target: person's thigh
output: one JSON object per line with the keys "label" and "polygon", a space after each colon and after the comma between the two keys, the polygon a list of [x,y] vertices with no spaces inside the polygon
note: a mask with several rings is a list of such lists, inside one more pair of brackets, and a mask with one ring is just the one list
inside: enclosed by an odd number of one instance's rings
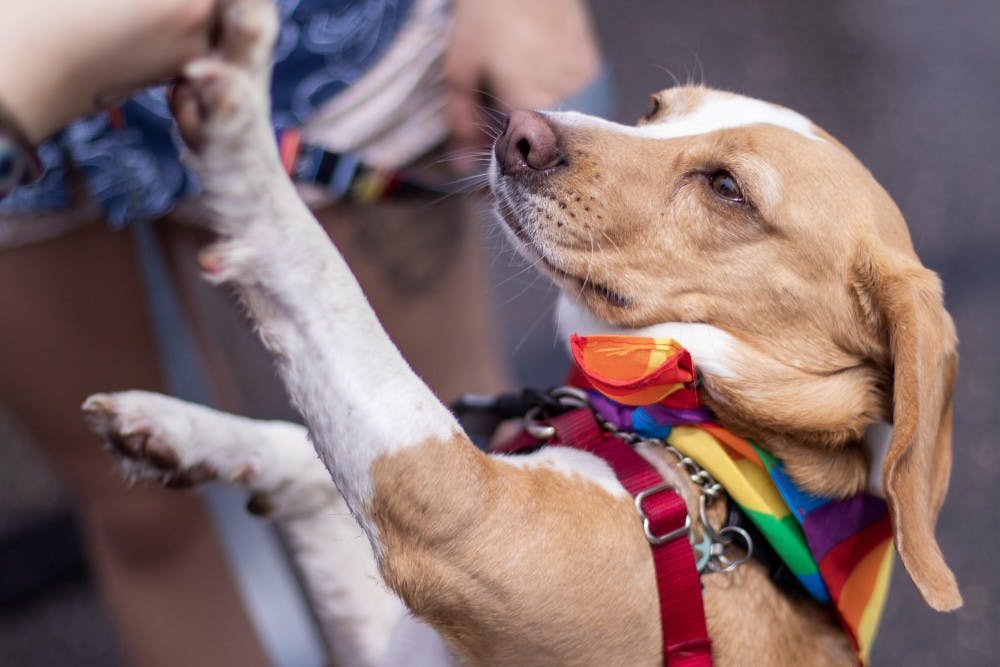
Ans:
{"label": "person's thigh", "polygon": [[463,392],[489,393],[509,388],[511,375],[499,342],[495,297],[488,278],[489,259],[485,254],[482,230],[474,205],[464,197],[454,197],[434,203],[424,203],[369,206],[336,206],[320,212],[319,219],[343,253],[387,331],[414,370],[422,377],[443,401],[451,401]]}
{"label": "person's thigh", "polygon": [[0,348],[3,352],[0,367],[0,398],[28,427],[75,493],[94,496],[114,478],[109,460],[84,426],[79,408],[84,397],[97,390],[124,386],[157,387],[162,383],[128,233],[112,234],[96,223],[49,241],[0,252]]}
{"label": "person's thigh", "polygon": [[80,516],[88,553],[132,664],[144,665],[265,664],[228,574],[225,561],[198,497],[168,492],[149,485],[130,486],[115,472],[111,460],[85,426],[80,411],[81,400],[94,391],[130,388],[160,389],[162,382],[143,292],[129,232],[112,233],[96,223],[58,238],[0,253],[0,401],[16,415],[68,485]]}

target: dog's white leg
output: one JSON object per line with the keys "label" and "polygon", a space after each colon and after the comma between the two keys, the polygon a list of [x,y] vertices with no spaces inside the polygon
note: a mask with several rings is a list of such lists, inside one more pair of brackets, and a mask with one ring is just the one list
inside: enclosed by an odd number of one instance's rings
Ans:
{"label": "dog's white leg", "polygon": [[405,610],[399,599],[385,588],[378,575],[370,545],[345,506],[324,465],[319,461],[303,426],[283,422],[250,420],[150,392],[133,391],[92,396],[83,404],[88,419],[120,463],[123,472],[132,478],[154,480],[173,486],[189,486],[213,480],[239,484],[251,491],[250,511],[274,518],[288,541],[336,664],[367,666],[382,665],[391,634],[401,621]]}
{"label": "dog's white leg", "polygon": [[343,258],[331,244],[282,171],[268,119],[267,62],[274,31],[274,13],[268,2],[246,0],[229,5],[223,21],[223,45],[221,55],[191,63],[174,96],[175,114],[193,152],[193,159],[222,240],[202,253],[202,263],[211,280],[233,284],[247,304],[264,341],[278,358],[282,377],[309,426],[318,451],[350,507],[370,535],[375,535],[370,506],[373,495],[372,465],[382,457],[408,447],[435,441],[473,450],[450,413],[410,369],[384,331]]}

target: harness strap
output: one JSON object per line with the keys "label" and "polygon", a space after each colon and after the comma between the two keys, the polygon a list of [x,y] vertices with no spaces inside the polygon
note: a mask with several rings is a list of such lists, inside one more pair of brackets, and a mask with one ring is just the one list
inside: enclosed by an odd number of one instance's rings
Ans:
{"label": "harness strap", "polygon": [[[636,506],[652,551],[659,595],[664,659],[666,667],[704,667],[712,665],[711,644],[707,631],[700,580],[688,531],[690,519],[685,501],[678,491],[664,481],[655,468],[624,441],[604,432],[589,409],[581,407],[543,422],[555,429],[555,435],[544,444],[571,447],[592,453],[608,463],[622,484],[636,500]],[[513,453],[539,447],[538,440],[529,434],[523,433],[492,451],[499,453]]]}

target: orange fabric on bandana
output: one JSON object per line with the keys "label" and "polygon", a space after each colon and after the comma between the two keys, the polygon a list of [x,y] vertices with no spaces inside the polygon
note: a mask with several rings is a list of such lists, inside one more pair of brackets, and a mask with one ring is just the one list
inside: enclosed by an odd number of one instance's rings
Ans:
{"label": "orange fabric on bandana", "polygon": [[571,338],[571,352],[579,368],[584,369],[587,379],[597,391],[622,404],[640,406],[658,403],[673,407],[694,407],[698,405],[697,390],[685,386],[695,381],[696,373],[689,353],[672,339],[645,337],[615,336],[582,336],[574,334]]}

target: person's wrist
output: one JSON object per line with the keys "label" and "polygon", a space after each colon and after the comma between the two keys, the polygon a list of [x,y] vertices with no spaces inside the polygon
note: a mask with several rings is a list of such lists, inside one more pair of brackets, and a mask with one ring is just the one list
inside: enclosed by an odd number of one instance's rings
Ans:
{"label": "person's wrist", "polygon": [[8,40],[0,49],[0,105],[8,118],[8,123],[13,122],[31,145],[36,145],[60,128],[57,116],[60,105],[56,99],[61,82],[52,80],[51,73],[41,66],[45,58],[28,55],[27,45],[18,46],[15,40]]}

